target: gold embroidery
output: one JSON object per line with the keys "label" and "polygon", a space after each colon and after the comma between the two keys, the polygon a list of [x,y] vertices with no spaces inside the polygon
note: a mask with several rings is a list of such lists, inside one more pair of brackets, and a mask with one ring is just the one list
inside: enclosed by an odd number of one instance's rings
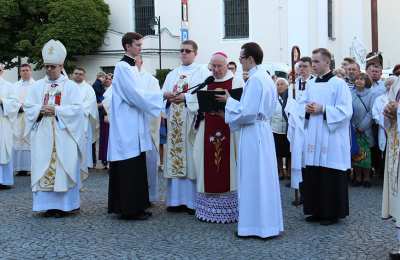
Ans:
{"label": "gold embroidery", "polygon": [[[185,126],[186,114],[184,102],[180,104],[171,104],[170,111],[171,114],[168,126],[168,150],[169,162],[167,166],[167,173],[168,177],[186,177],[186,136],[186,124]],[[184,89],[188,87],[187,76],[181,75],[178,82],[174,87],[174,91],[179,92],[183,91]]]}
{"label": "gold embroidery", "polygon": [[[52,191],[54,188],[56,173],[56,168],[57,158],[55,144],[55,140],[53,143],[53,147],[50,164],[48,169],[44,176],[39,180],[39,186],[45,190]],[[52,129],[54,133],[54,118],[52,118]]]}
{"label": "gold embroidery", "polygon": [[214,154],[214,165],[215,165],[217,169],[217,173],[219,173],[222,159],[222,143],[225,139],[225,136],[222,135],[221,132],[216,132],[215,135],[211,136],[210,139],[210,144],[211,142],[214,146],[215,151]]}

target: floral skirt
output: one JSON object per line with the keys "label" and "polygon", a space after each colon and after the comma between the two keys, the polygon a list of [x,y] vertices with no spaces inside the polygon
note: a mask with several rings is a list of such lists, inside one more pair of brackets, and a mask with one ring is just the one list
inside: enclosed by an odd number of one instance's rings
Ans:
{"label": "floral skirt", "polygon": [[196,217],[201,220],[210,222],[219,223],[232,223],[238,221],[238,203],[237,192],[228,192],[226,193],[217,194],[203,193],[197,193],[196,206]]}
{"label": "floral skirt", "polygon": [[370,146],[367,138],[365,134],[361,133],[356,133],[356,141],[360,148],[359,154],[355,156],[352,157],[353,165],[353,167],[366,168],[368,169],[371,168],[371,151],[369,146]]}

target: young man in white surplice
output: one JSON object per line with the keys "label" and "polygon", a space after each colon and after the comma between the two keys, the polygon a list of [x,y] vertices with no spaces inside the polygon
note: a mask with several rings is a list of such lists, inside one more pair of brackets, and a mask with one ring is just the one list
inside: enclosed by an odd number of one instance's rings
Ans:
{"label": "young man in white surplice", "polygon": [[23,105],[28,91],[33,85],[35,81],[32,77],[32,67],[28,64],[22,64],[20,68],[20,72],[21,80],[20,80],[14,84],[15,90],[18,96],[19,100],[19,108],[17,120],[14,126],[14,152],[13,157],[14,171],[20,176],[24,176],[28,175],[31,170],[31,160],[30,143],[29,136],[24,136],[25,122],[25,114],[23,109]]}
{"label": "young man in white surplice", "polygon": [[229,96],[229,92],[225,90],[226,95],[217,97],[218,101],[226,101],[225,114],[225,122],[229,124],[231,131],[239,131],[238,162],[237,168],[238,180],[238,196],[239,208],[238,231],[237,236],[241,237],[252,236],[263,238],[278,236],[283,230],[283,221],[278,173],[275,149],[269,149],[275,145],[270,122],[278,101],[275,84],[265,70],[258,66],[263,62],[263,51],[257,43],[251,42],[242,46],[239,58],[244,71],[248,71],[249,78],[246,82],[241,99],[238,101]]}
{"label": "young man in white surplice", "polygon": [[78,86],[82,96],[85,119],[84,126],[85,124],[85,134],[87,146],[86,149],[86,168],[94,168],[95,166],[93,163],[92,153],[92,149],[93,145],[99,137],[99,114],[97,105],[96,96],[94,89],[85,81],[86,73],[85,69],[79,67],[74,69],[72,76],[72,79]]}

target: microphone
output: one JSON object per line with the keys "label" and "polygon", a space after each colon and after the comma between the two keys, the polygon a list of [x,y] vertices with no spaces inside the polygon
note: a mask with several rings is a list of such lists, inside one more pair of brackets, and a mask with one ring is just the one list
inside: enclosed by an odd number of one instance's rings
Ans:
{"label": "microphone", "polygon": [[194,91],[190,93],[192,94],[196,93],[196,92],[202,88],[203,88],[207,85],[215,81],[215,78],[213,76],[209,76],[204,82],[196,85],[184,91],[179,92],[174,95],[177,96],[190,90],[194,89]]}
{"label": "microphone", "polygon": [[209,76],[205,81],[197,86],[191,93],[191,94],[195,94],[196,93],[201,89],[205,87],[207,85],[214,82],[215,80],[216,79],[212,76]]}

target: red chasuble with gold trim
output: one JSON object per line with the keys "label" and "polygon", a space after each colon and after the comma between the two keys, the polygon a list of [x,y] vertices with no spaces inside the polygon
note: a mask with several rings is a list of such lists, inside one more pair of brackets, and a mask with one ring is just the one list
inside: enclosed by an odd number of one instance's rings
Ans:
{"label": "red chasuble with gold trim", "polygon": [[[225,124],[224,119],[219,116],[208,113],[205,113],[204,147],[204,185],[206,193],[222,193],[230,191],[230,132],[229,125]],[[233,79],[222,82],[215,82],[208,85],[208,90],[224,89],[231,90],[232,88],[232,83]]]}

